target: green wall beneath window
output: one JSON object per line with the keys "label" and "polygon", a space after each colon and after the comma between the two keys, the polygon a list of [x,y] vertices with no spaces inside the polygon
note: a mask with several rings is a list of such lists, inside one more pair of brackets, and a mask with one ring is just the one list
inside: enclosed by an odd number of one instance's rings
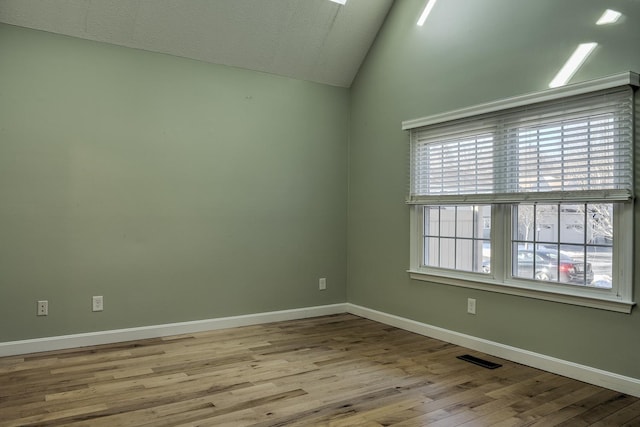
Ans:
{"label": "green wall beneath window", "polygon": [[[346,301],[346,239],[348,90],[9,26],[0,24],[0,342],[23,339],[323,305]],[[103,295],[105,310],[100,313],[91,313],[91,295]],[[36,317],[36,300],[49,300],[49,317]],[[318,292],[318,277],[327,277],[327,291]]]}
{"label": "green wall beneath window", "polygon": [[[636,308],[631,315],[411,280],[406,272],[409,265],[409,207],[403,203],[408,187],[408,134],[401,130],[401,121],[545,89],[557,71],[579,43],[596,40],[600,45],[571,82],[587,80],[625,71],[640,71],[640,6],[637,2],[584,0],[548,0],[526,1],[500,0],[450,0],[438,2],[424,27],[416,27],[415,22],[425,4],[424,0],[396,1],[352,88],[350,130],[348,230],[348,302],[478,337],[630,376],[640,379],[640,316]],[[622,11],[626,17],[615,27],[600,27],[593,25],[606,7]],[[477,316],[466,314],[467,297],[477,298]],[[640,291],[636,277],[634,295],[638,298]],[[640,223],[636,220],[636,246],[638,241]]]}

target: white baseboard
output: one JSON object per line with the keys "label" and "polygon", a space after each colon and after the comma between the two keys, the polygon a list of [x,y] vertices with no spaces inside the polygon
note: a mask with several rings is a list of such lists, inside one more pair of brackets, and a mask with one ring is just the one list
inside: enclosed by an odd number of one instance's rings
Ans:
{"label": "white baseboard", "polygon": [[346,312],[385,324],[471,349],[564,376],[631,395],[640,397],[640,379],[625,376],[487,340],[419,322],[349,303],[337,304],[202,320],[115,330],[34,339],[0,343],[0,357],[89,346],[191,333],[281,321],[300,319]]}
{"label": "white baseboard", "polygon": [[298,319],[342,313],[346,313],[346,304],[337,304],[270,312],[176,323],[78,334],[41,338],[0,343],[0,357],[97,345],[161,337],[243,326]]}
{"label": "white baseboard", "polygon": [[419,322],[352,304],[348,303],[346,309],[349,313],[385,324],[478,351],[508,360],[557,374],[638,397],[640,397],[640,379],[625,376],[541,354],[464,334]]}

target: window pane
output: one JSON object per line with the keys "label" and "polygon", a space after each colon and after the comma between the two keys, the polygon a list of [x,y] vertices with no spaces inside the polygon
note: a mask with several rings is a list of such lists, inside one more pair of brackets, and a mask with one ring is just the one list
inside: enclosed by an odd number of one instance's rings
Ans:
{"label": "window pane", "polygon": [[424,256],[423,265],[428,266],[439,267],[439,238],[425,237],[424,240]]}
{"label": "window pane", "polygon": [[612,247],[589,247],[587,251],[587,262],[590,266],[593,272],[593,279],[589,286],[608,289],[612,288],[613,271],[612,266]]}
{"label": "window pane", "polygon": [[596,204],[586,204],[587,214],[587,243],[603,245],[613,245],[613,204],[607,203],[600,203]]}
{"label": "window pane", "polygon": [[535,208],[536,212],[535,219],[535,234],[536,232],[535,240],[539,242],[558,242],[558,205],[536,205]]}
{"label": "window pane", "polygon": [[424,209],[424,234],[432,236],[439,236],[439,207],[425,206]]}
{"label": "window pane", "polygon": [[560,241],[563,243],[572,243],[585,244],[585,204],[575,205],[561,204],[560,223]]}
{"label": "window pane", "polygon": [[534,261],[534,270],[533,272],[535,280],[548,281],[558,281],[560,274],[560,266],[558,262],[559,256],[558,247],[555,245],[548,245],[538,244],[535,246]]}
{"label": "window pane", "polygon": [[532,242],[534,239],[534,232],[535,228],[534,223],[534,205],[526,205],[522,204],[514,207],[516,214],[514,215],[517,219],[517,235],[515,236],[515,240],[527,241]]}
{"label": "window pane", "polygon": [[465,239],[457,239],[456,244],[456,269],[466,271],[478,272],[482,273],[483,272],[487,273],[490,272],[490,255],[486,259],[487,261],[486,268],[484,263],[485,259],[483,255],[483,242],[479,240]]}
{"label": "window pane", "polygon": [[456,244],[456,269],[460,270],[469,271],[478,271],[477,265],[478,263],[474,256],[474,241],[465,239],[457,239]]}
{"label": "window pane", "polygon": [[459,206],[457,209],[457,229],[456,236],[459,237],[470,238],[474,237],[474,229],[478,229],[477,219],[478,215],[475,215],[476,206]]}
{"label": "window pane", "polygon": [[440,210],[440,235],[443,236],[455,237],[456,233],[456,208],[453,206],[443,206]]}
{"label": "window pane", "polygon": [[585,264],[585,246],[569,245],[562,245],[560,248],[559,271],[559,282],[581,285],[585,285],[593,280],[593,272],[589,263]]}
{"label": "window pane", "polygon": [[514,242],[512,249],[512,255],[513,263],[512,275],[515,277],[533,279],[534,273],[534,253],[532,244],[518,246],[520,245]]}
{"label": "window pane", "polygon": [[474,237],[478,238],[489,239],[491,238],[491,215],[492,217],[491,209],[491,205],[483,205],[474,207],[478,216],[477,221],[476,234]]}
{"label": "window pane", "polygon": [[491,271],[491,242],[489,241],[483,241],[482,244],[482,264],[481,271],[484,273],[490,273]]}
{"label": "window pane", "polygon": [[440,241],[440,267],[445,268],[454,269],[456,264],[455,253],[456,248],[455,239],[447,238],[441,238]]}

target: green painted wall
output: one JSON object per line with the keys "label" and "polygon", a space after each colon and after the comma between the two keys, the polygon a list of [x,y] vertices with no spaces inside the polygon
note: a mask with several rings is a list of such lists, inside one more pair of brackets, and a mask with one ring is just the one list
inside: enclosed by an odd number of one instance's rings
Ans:
{"label": "green painted wall", "polygon": [[[545,89],[557,71],[579,43],[596,40],[600,45],[572,82],[581,81],[626,71],[640,71],[640,3],[622,0],[603,2],[596,0],[538,0],[534,1],[494,0],[448,0],[438,2],[424,28],[415,25],[426,0],[397,0],[394,5],[351,90],[348,227],[348,302],[464,333],[640,379],[640,315],[636,308],[631,315],[411,280],[406,272],[409,265],[409,208],[404,202],[408,187],[408,134],[401,130],[401,121]],[[626,17],[615,27],[598,27],[593,25],[606,7],[622,11]],[[467,297],[477,298],[478,315],[466,314]],[[639,241],[640,221],[636,221],[636,247]],[[636,278],[634,295],[638,298],[640,287]]]}
{"label": "green painted wall", "polygon": [[[348,90],[8,26],[0,24],[0,342],[48,336],[194,320],[344,302],[346,297],[346,241]],[[37,299],[49,299],[49,317],[35,317]],[[91,295],[104,295],[105,311],[91,313]],[[318,291],[318,277],[327,277],[328,290]]]}

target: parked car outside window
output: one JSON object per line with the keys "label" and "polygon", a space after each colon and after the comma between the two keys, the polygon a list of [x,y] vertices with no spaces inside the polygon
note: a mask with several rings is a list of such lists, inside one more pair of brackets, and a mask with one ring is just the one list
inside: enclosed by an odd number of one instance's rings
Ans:
{"label": "parked car outside window", "polygon": [[518,246],[516,255],[517,261],[514,265],[513,277],[528,278],[544,281],[558,281],[558,282],[584,285],[591,284],[594,278],[592,267],[590,262],[585,264],[583,260],[577,260],[560,251],[539,246],[535,252],[531,249],[526,249]]}

